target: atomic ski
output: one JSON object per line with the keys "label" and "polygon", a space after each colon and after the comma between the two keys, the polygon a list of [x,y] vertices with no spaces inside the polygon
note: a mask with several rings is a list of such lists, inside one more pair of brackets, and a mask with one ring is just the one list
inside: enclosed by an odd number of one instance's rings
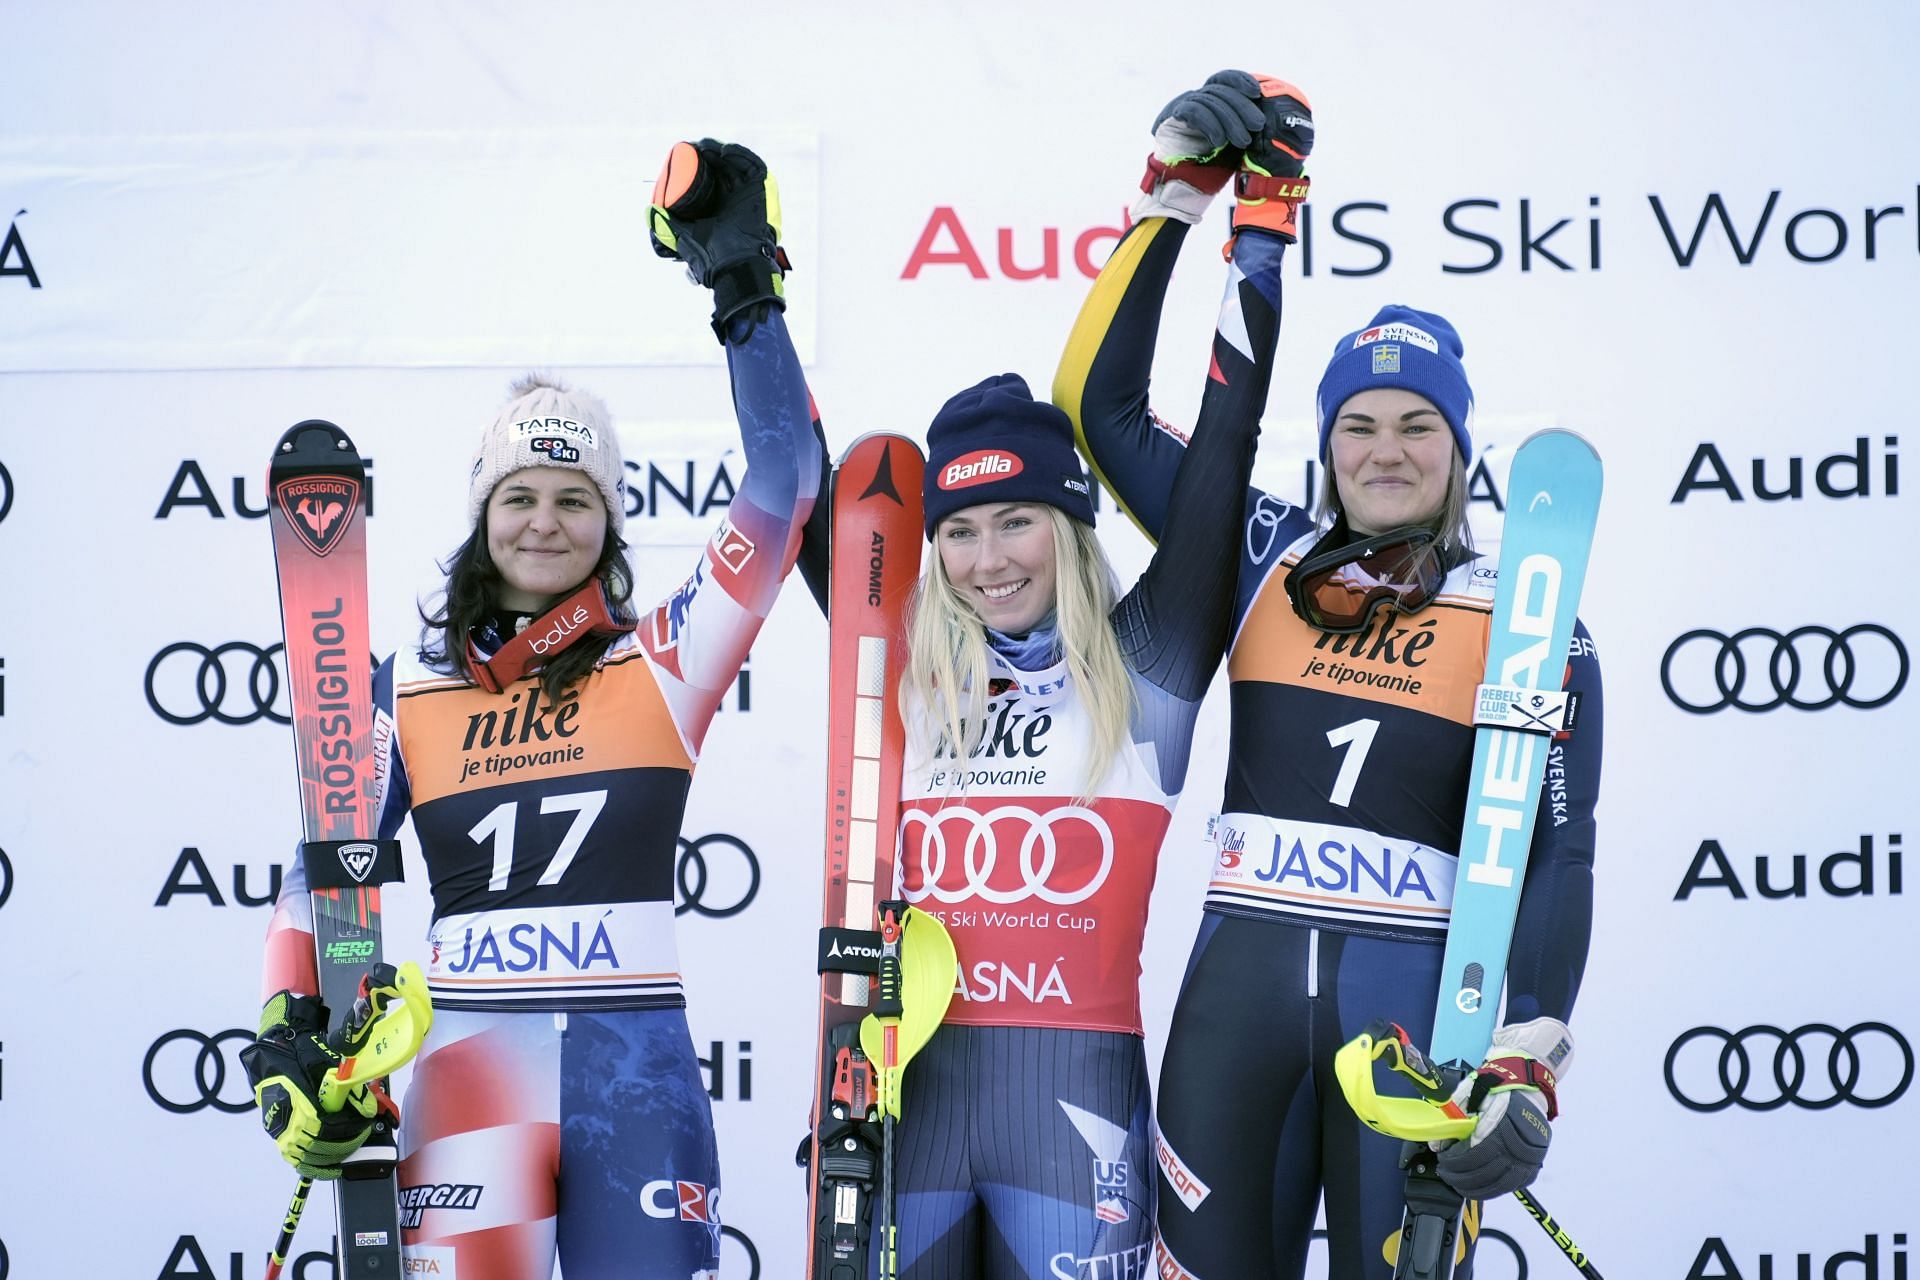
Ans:
{"label": "atomic ski", "polygon": [[[269,477],[271,523],[279,586],[304,837],[302,860],[312,901],[319,994],[335,1018],[334,1035],[346,1037],[345,1022],[362,994],[362,976],[382,961],[380,884],[399,879],[398,843],[375,838],[373,728],[364,522],[365,464],[345,432],[330,423],[310,419],[288,429],[274,450]],[[336,1187],[339,1280],[395,1280],[403,1272],[395,1176],[397,1145],[391,1108],[384,1106],[366,1143],[346,1163]]]}
{"label": "atomic ski", "polygon": [[[1429,1061],[1450,1081],[1476,1069],[1486,1055],[1496,1028],[1511,941],[1527,864],[1552,733],[1571,720],[1562,686],[1602,490],[1602,464],[1591,445],[1574,432],[1552,428],[1524,440],[1512,461],[1485,673],[1476,701],[1474,754]],[[1394,1273],[1396,1280],[1446,1280],[1451,1275],[1463,1201],[1436,1173],[1435,1153],[1422,1143],[1409,1148],[1407,1206]]]}
{"label": "atomic ski", "polygon": [[817,967],[821,975],[817,1076],[811,1132],[800,1152],[810,1178],[809,1280],[866,1280],[873,1199],[882,1177],[882,1116],[874,1066],[861,1045],[860,1026],[873,1004],[884,950],[879,909],[892,897],[905,737],[896,695],[906,663],[905,612],[918,573],[923,535],[921,492],[924,458],[917,444],[904,436],[876,432],[857,439],[839,461],[832,478],[829,610],[830,654],[824,908]]}

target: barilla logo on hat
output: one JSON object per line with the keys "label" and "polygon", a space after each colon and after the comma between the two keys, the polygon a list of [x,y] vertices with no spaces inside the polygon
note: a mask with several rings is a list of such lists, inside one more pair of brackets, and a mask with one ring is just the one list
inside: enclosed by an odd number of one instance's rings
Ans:
{"label": "barilla logo on hat", "polygon": [[536,437],[529,442],[530,449],[535,453],[544,456],[557,463],[577,463],[580,459],[580,450],[565,440],[554,437]]}
{"label": "barilla logo on hat", "polygon": [[1352,345],[1356,349],[1378,342],[1390,342],[1397,341],[1410,343],[1438,356],[1440,350],[1438,342],[1430,333],[1417,327],[1401,323],[1394,323],[1366,329],[1357,334]]}
{"label": "barilla logo on hat", "polygon": [[1016,475],[1024,469],[1024,465],[1018,457],[1002,449],[977,451],[957,458],[943,469],[939,476],[938,487],[943,490],[960,489]]}
{"label": "barilla logo on hat", "polygon": [[[592,427],[570,419],[548,417],[519,421],[514,424],[514,432],[519,437],[564,435],[571,438],[573,442],[591,449],[597,449],[597,437]],[[540,447],[540,440],[534,440],[531,445],[538,451]]]}

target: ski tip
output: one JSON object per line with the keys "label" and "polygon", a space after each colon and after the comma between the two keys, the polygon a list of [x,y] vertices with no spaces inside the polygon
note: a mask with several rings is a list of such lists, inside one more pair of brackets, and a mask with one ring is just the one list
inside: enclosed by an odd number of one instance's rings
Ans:
{"label": "ski tip", "polygon": [[840,464],[862,453],[879,450],[890,444],[896,444],[912,451],[916,455],[924,457],[924,451],[919,441],[906,433],[885,430],[864,433],[851,442],[842,452],[839,459]]}
{"label": "ski tip", "polygon": [[360,462],[358,451],[345,431],[332,422],[315,418],[296,423],[281,435],[274,451],[275,465],[338,465],[342,460],[349,459],[354,463]]}
{"label": "ski tip", "polygon": [[1586,454],[1598,462],[1600,456],[1597,449],[1585,435],[1570,428],[1560,427],[1549,427],[1535,431],[1524,438],[1516,450],[1516,455],[1531,448],[1543,448],[1562,455]]}

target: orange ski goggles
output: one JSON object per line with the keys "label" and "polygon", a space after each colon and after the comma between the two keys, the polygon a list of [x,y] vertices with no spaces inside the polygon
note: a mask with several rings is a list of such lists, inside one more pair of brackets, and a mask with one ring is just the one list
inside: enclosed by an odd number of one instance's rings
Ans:
{"label": "orange ski goggles", "polygon": [[1377,612],[1385,608],[1401,614],[1412,614],[1430,602],[1439,591],[1447,575],[1446,558],[1431,529],[1408,527],[1328,549],[1315,548],[1292,570],[1286,581],[1286,590],[1297,615],[1320,631],[1336,634],[1358,633],[1367,630]]}

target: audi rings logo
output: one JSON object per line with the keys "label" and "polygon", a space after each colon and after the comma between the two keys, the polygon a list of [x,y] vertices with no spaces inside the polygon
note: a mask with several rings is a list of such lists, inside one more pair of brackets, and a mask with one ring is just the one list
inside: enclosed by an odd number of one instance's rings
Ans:
{"label": "audi rings logo", "polygon": [[284,644],[276,643],[264,649],[245,642],[231,641],[211,647],[184,640],[164,647],[149,663],[145,677],[146,698],[153,711],[170,724],[189,726],[213,719],[225,725],[244,725],[264,718],[283,725],[291,723],[287,712],[276,707],[283,683]]}
{"label": "audi rings logo", "polygon": [[0,464],[0,521],[4,521],[13,506],[14,492],[11,476],[4,464]]}
{"label": "audi rings logo", "polygon": [[238,1049],[254,1042],[254,1033],[232,1028],[210,1035],[191,1029],[171,1030],[157,1039],[147,1051],[142,1066],[143,1080],[149,1097],[164,1110],[177,1114],[188,1114],[210,1108],[233,1115],[251,1110],[255,1104],[247,1077],[238,1057]]}
{"label": "audi rings logo", "polygon": [[1887,1106],[1902,1096],[1915,1078],[1914,1050],[1898,1030],[1883,1022],[1861,1022],[1843,1030],[1829,1024],[1809,1024],[1790,1030],[1760,1024],[1734,1032],[1711,1026],[1694,1027],[1676,1039],[1666,1055],[1664,1073],[1671,1096],[1690,1110],[1713,1113],[1735,1105],[1751,1111],[1771,1111],[1790,1104],[1810,1110],[1826,1110],[1846,1101],[1867,1109]]}
{"label": "audi rings logo", "polygon": [[[902,839],[917,825],[925,833],[919,846],[921,886],[904,891],[908,901],[919,902],[929,898],[948,904],[976,901],[1008,906],[1035,898],[1058,907],[1085,902],[1105,884],[1114,862],[1114,837],[1106,822],[1093,810],[1077,805],[1062,806],[1041,814],[1017,805],[1004,805],[982,812],[958,806],[931,811],[910,810],[902,816]],[[1078,824],[1091,831],[1100,843],[1100,862],[1089,879],[1075,887],[1056,887],[1052,882],[1058,859],[1058,835]],[[999,886],[992,883],[1000,866],[1001,839],[1010,834],[1015,823],[1020,835],[1017,868],[1019,884],[1009,887],[1003,874]],[[956,887],[948,881],[949,863],[953,859],[948,837],[958,829],[964,831],[964,841],[957,860],[965,882]]]}
{"label": "audi rings logo", "polygon": [[1285,510],[1285,504],[1263,492],[1247,522],[1245,533],[1246,545],[1251,563],[1255,566],[1262,565],[1273,550],[1278,536],[1280,520]]}
{"label": "audi rings logo", "polygon": [[14,886],[14,877],[12,863],[4,849],[0,849],[0,907],[4,906],[10,897]]}
{"label": "audi rings logo", "polygon": [[745,842],[731,834],[715,833],[691,841],[680,837],[675,875],[677,890],[675,916],[693,913],[712,918],[726,918],[740,914],[754,900],[760,887],[761,871],[757,856]]}
{"label": "audi rings logo", "polygon": [[1666,650],[1661,666],[1662,685],[1671,702],[1690,713],[1707,714],[1731,707],[1748,712],[1763,712],[1786,706],[1813,712],[1839,704],[1860,709],[1880,707],[1899,695],[1909,677],[1909,655],[1901,639],[1890,628],[1864,622],[1839,631],[1821,626],[1803,626],[1784,633],[1756,626],[1728,635],[1708,629],[1695,629],[1678,637]]}
{"label": "audi rings logo", "polygon": [[[730,1225],[721,1225],[720,1232],[722,1242],[722,1263],[721,1272],[730,1280],[761,1280],[761,1261],[759,1252],[753,1241],[742,1231]],[[744,1254],[745,1272],[728,1262],[727,1256],[731,1251],[727,1249],[724,1242],[730,1240],[736,1243]]]}

